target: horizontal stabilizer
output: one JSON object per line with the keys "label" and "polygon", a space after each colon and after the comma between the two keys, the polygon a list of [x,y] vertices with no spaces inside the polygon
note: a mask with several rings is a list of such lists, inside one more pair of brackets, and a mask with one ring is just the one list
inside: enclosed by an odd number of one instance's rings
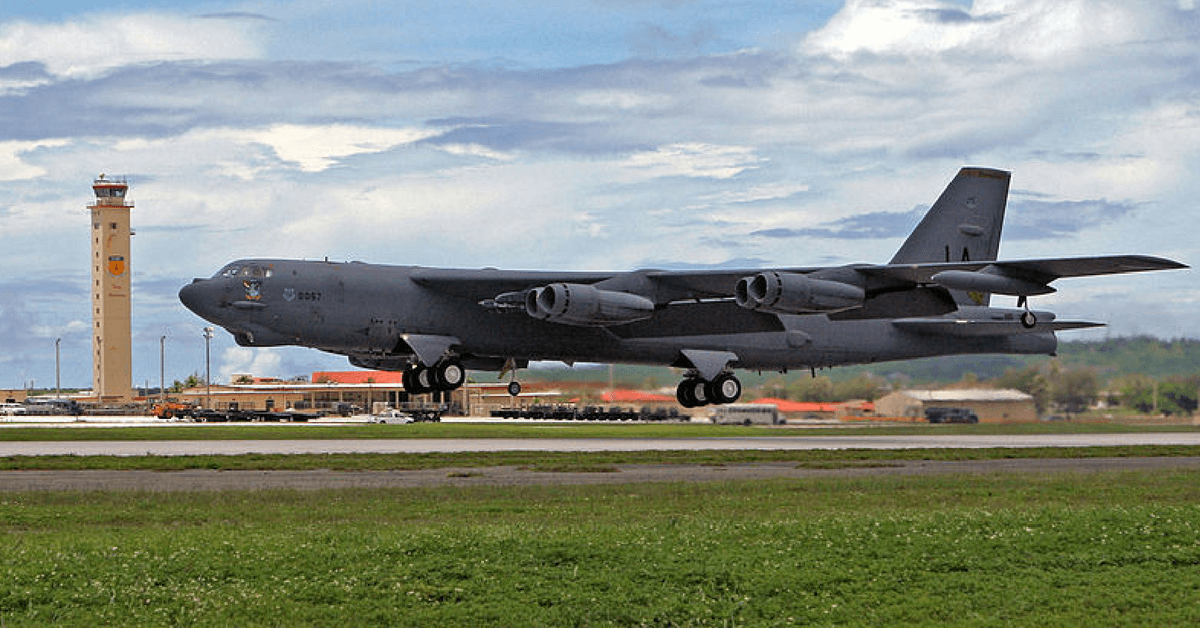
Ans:
{"label": "horizontal stabilizer", "polygon": [[1058,321],[1040,322],[1030,329],[1025,327],[1017,320],[987,320],[944,318],[906,318],[893,321],[893,325],[903,330],[917,333],[958,336],[963,337],[1002,336],[1019,334],[1042,333],[1079,329],[1102,327],[1103,323],[1079,321]]}

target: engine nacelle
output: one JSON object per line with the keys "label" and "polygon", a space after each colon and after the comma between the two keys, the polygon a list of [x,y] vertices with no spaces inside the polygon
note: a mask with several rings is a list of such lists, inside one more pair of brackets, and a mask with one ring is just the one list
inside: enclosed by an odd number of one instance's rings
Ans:
{"label": "engine nacelle", "polygon": [[654,314],[654,303],[649,299],[630,293],[604,290],[585,284],[556,283],[527,291],[525,299],[526,312],[534,318],[562,324],[580,326],[603,326],[630,323],[648,318]]}
{"label": "engine nacelle", "polygon": [[739,280],[735,288],[735,300],[738,305],[748,309],[779,314],[796,314],[820,312],[832,312],[862,307],[866,295],[861,288],[845,283],[810,278],[804,274],[769,271]]}

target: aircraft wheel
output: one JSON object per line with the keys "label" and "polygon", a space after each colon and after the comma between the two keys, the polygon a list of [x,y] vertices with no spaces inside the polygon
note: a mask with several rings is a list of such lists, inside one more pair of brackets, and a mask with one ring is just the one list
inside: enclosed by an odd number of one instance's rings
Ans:
{"label": "aircraft wheel", "polygon": [[518,396],[521,392],[522,388],[520,383],[515,381],[511,381],[507,386],[507,391],[510,396],[514,397]]}
{"label": "aircraft wheel", "polygon": [[735,375],[727,373],[719,376],[711,382],[706,385],[705,390],[707,398],[714,404],[727,404],[735,402],[740,397],[742,390],[740,382]]}
{"label": "aircraft wheel", "polygon": [[699,405],[694,397],[692,383],[690,379],[686,379],[681,381],[677,388],[676,395],[677,400],[682,407],[687,408],[693,408]]}
{"label": "aircraft wheel", "polygon": [[693,407],[702,407],[712,402],[708,395],[707,384],[705,380],[698,378],[687,378],[683,383],[688,389],[689,398],[693,400]]}
{"label": "aircraft wheel", "polygon": [[412,375],[413,375],[413,368],[408,368],[402,372],[402,384],[405,391],[409,394],[417,394]]}
{"label": "aircraft wheel", "polygon": [[427,393],[433,390],[430,369],[422,365],[416,364],[402,374],[402,383],[406,391],[410,394],[422,394]]}
{"label": "aircraft wheel", "polygon": [[460,363],[456,360],[444,360],[436,366],[435,379],[439,389],[448,391],[454,390],[462,386],[466,378],[465,371]]}
{"label": "aircraft wheel", "polygon": [[1021,314],[1020,321],[1023,327],[1030,329],[1037,325],[1037,316],[1032,312],[1027,310]]}

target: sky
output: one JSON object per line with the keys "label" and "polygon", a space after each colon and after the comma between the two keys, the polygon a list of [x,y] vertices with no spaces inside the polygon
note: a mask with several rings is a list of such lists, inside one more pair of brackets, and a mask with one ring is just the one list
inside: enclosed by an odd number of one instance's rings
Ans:
{"label": "sky", "polygon": [[[160,339],[165,336],[166,382],[204,371],[203,321],[179,305],[178,288],[240,257],[283,257],[433,266],[582,270],[798,266],[885,262],[962,165],[1002,168],[1014,173],[1000,256],[1014,258],[1132,253],[1163,256],[1196,266],[1200,159],[1200,9],[1196,0],[891,0],[803,1],[614,0],[479,2],[119,1],[99,10],[94,3],[0,0],[0,388],[54,386],[55,339],[61,339],[62,386],[90,387],[89,220],[92,181],[100,172],[129,178],[134,235],[132,254],[134,385],[158,385]],[[1063,317],[1107,322],[1105,330],[1061,334],[1076,339],[1145,334],[1166,338],[1200,338],[1198,276],[1187,270],[1130,276],[1060,280],[1058,293],[1030,301]],[[222,331],[212,342],[214,381],[236,372],[283,377],[350,368],[343,358],[301,348],[245,349]]]}

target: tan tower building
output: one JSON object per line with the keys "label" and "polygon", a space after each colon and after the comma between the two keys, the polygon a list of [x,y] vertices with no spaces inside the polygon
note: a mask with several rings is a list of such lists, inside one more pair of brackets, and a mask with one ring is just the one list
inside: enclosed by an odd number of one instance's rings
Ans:
{"label": "tan tower building", "polygon": [[93,183],[96,200],[89,208],[92,226],[92,255],[93,367],[93,388],[99,402],[116,403],[132,400],[131,331],[131,279],[130,262],[131,236],[130,211],[133,205],[125,200],[128,186],[124,178],[110,179],[101,174]]}

